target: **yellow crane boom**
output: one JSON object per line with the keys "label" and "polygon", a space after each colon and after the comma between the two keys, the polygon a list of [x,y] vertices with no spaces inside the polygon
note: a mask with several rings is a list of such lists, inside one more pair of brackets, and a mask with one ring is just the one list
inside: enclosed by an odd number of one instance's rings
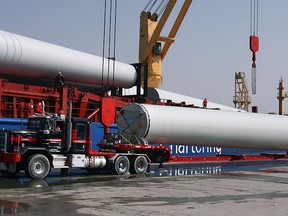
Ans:
{"label": "yellow crane boom", "polygon": [[140,24],[139,47],[139,62],[144,64],[148,63],[148,87],[158,88],[162,82],[162,62],[166,55],[171,45],[175,41],[175,37],[190,6],[193,0],[185,0],[177,17],[168,35],[169,36],[161,36],[161,33],[174,7],[178,0],[169,0],[162,15],[158,22],[158,14],[153,12],[152,16],[150,11],[142,11],[140,17]]}

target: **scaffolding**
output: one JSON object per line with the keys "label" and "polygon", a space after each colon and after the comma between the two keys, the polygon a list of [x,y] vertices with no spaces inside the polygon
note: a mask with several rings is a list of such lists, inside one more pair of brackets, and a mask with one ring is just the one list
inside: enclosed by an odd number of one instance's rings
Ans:
{"label": "scaffolding", "polygon": [[286,92],[284,92],[284,82],[282,78],[282,76],[279,82],[279,87],[277,88],[278,92],[277,97],[279,101],[279,115],[283,115],[285,114],[284,105],[284,99],[288,97],[288,93]]}
{"label": "scaffolding", "polygon": [[233,98],[233,103],[235,104],[235,108],[247,111],[248,113],[249,109],[249,105],[251,102],[250,96],[249,95],[249,91],[246,82],[245,76],[245,72],[235,72],[235,95]]}

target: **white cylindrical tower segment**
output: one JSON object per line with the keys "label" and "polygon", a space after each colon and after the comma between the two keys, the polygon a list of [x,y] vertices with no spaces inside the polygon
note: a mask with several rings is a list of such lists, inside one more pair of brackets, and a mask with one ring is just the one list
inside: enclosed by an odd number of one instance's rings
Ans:
{"label": "white cylindrical tower segment", "polygon": [[125,137],[133,142],[145,138],[149,143],[158,144],[171,144],[205,146],[240,148],[288,150],[288,117],[265,114],[238,112],[234,112],[196,108],[192,108],[165,106],[144,104],[138,104],[134,103],[126,106],[121,110],[118,120],[118,128],[120,133]]}
{"label": "white cylindrical tower segment", "polygon": [[[160,89],[150,88],[148,88],[147,97],[151,100],[155,102],[159,102],[158,101],[162,102],[166,102],[169,100],[173,101],[171,102],[179,103],[184,102],[188,105],[189,103],[190,105],[192,104],[196,107],[202,107],[203,105],[203,99],[201,99],[180,94]],[[208,108],[215,108],[226,111],[234,111],[239,112],[237,111],[245,112],[242,110],[238,109],[228,106],[210,101],[208,97],[209,102],[208,103]]]}
{"label": "white cylindrical tower segment", "polygon": [[134,85],[137,75],[134,67],[128,64],[123,63],[82,52],[63,47],[22,36],[3,31],[0,31],[0,74],[38,79],[43,79],[54,80],[60,71],[66,81],[84,84],[102,85],[128,88]]}

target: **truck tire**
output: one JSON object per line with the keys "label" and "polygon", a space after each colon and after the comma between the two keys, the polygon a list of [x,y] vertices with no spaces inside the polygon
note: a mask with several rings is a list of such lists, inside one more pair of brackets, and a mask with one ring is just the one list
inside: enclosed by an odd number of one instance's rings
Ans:
{"label": "truck tire", "polygon": [[133,166],[131,166],[130,172],[133,174],[143,174],[147,172],[148,166],[148,162],[145,156],[139,156],[134,160],[133,161]]}
{"label": "truck tire", "polygon": [[115,161],[114,165],[114,169],[115,173],[119,175],[123,175],[128,173],[130,168],[130,164],[129,159],[125,156],[119,156]]}
{"label": "truck tire", "polygon": [[25,171],[26,175],[27,175],[34,179],[42,179],[46,177],[50,171],[50,163],[47,157],[41,154],[37,154],[29,157],[29,159],[28,159],[25,167]]}

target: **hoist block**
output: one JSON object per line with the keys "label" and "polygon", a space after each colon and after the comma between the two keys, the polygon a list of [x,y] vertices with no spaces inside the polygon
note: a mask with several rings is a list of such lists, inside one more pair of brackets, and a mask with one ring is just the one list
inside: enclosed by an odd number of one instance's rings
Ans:
{"label": "hoist block", "polygon": [[102,101],[102,122],[105,126],[109,127],[111,125],[115,122],[115,100],[113,99],[107,98],[103,98]]}
{"label": "hoist block", "polygon": [[255,53],[259,50],[259,40],[258,36],[250,36],[250,50]]}

